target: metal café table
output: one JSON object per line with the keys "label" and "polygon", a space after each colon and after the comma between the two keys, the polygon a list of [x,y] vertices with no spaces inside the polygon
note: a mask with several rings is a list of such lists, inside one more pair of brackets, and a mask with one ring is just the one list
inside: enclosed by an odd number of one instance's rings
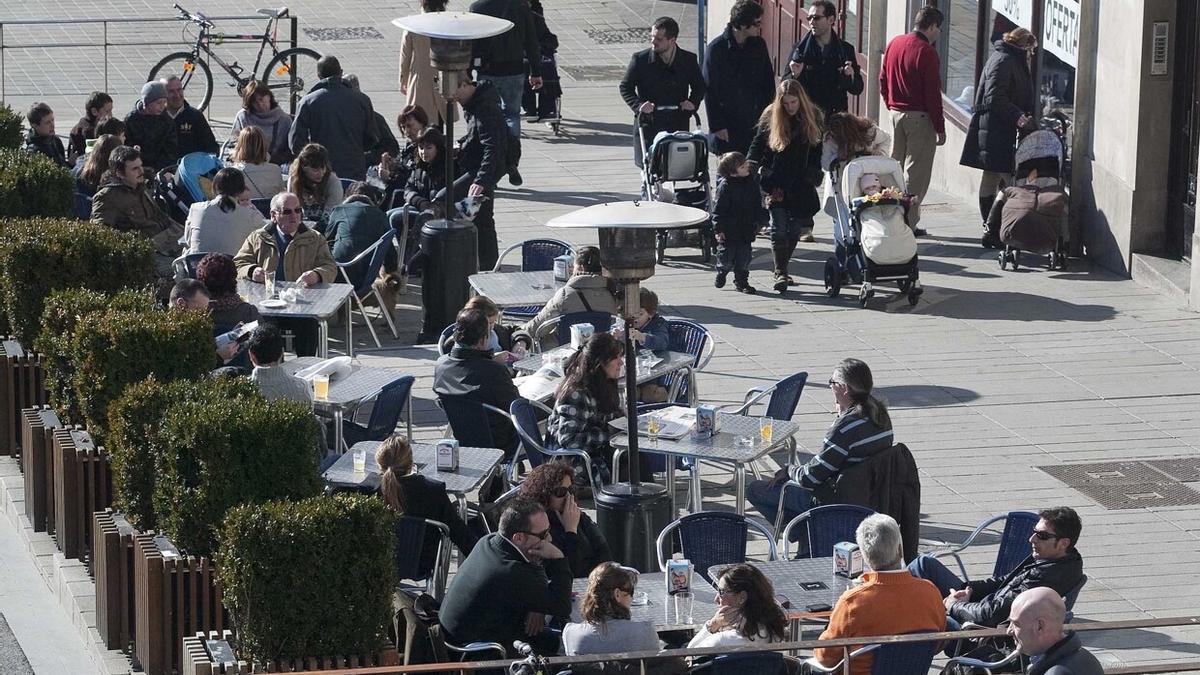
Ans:
{"label": "metal caf\u00e9 table", "polygon": [[487,272],[471,275],[468,280],[474,292],[479,295],[484,295],[501,307],[545,305],[559,288],[565,287],[565,282],[555,280],[553,270],[528,272]]}
{"label": "metal caf\u00e9 table", "polygon": [[[334,452],[341,452],[344,445],[342,426],[345,412],[352,410],[376,394],[386,385],[404,376],[398,371],[388,369],[354,364],[350,375],[330,378],[328,396],[323,399],[313,398],[314,413],[330,417],[334,425]],[[323,361],[321,357],[299,357],[280,364],[285,371],[292,374]],[[411,438],[411,401],[405,406],[409,414],[408,423],[408,434]]]}
{"label": "metal caf\u00e9 table", "polygon": [[[645,438],[639,444],[640,451],[733,465],[735,473],[735,497],[737,514],[745,514],[745,483],[746,465],[785,445],[798,432],[798,425],[792,421],[773,420],[773,435],[770,443],[761,442],[759,434],[759,417],[717,413],[717,433],[712,437],[699,438],[690,433],[677,440],[659,438],[654,441]],[[622,431],[610,439],[611,445],[617,449],[613,465],[619,465],[620,457],[627,451],[628,443],[625,431],[628,425],[626,418],[619,418],[609,423]],[[691,471],[692,489],[692,512],[699,512],[702,508],[700,473],[698,468]],[[675,461],[666,461],[667,483],[673,491]],[[749,444],[738,442],[743,438],[751,439]]]}
{"label": "metal caf\u00e9 table", "polygon": [[[445,484],[448,493],[455,495],[460,515],[466,523],[469,519],[467,494],[479,487],[487,477],[495,471],[503,459],[503,451],[491,448],[459,447],[459,470],[452,472],[438,471],[436,465],[436,448],[434,444],[412,443],[414,461],[422,475]],[[330,486],[367,491],[379,489],[381,469],[375,459],[375,452],[380,443],[376,441],[363,441],[352,446],[351,451],[340,456],[336,462],[324,472],[323,477]],[[358,450],[366,451],[365,472],[353,472],[353,453]]]}
{"label": "metal caf\u00e9 table", "polygon": [[[776,594],[788,600],[791,606],[787,611],[789,619],[794,621],[829,617],[830,611],[811,611],[806,608],[811,605],[828,604],[832,609],[846,590],[852,586],[852,580],[834,573],[833,557],[819,557],[787,560],[765,561],[746,561],[762,572],[772,584]],[[709,577],[715,577],[718,570],[726,565],[714,565],[708,569]]]}
{"label": "metal caf\u00e9 table", "polygon": [[[645,371],[639,369],[637,379],[638,385],[655,380],[675,372],[691,368],[695,360],[695,356],[681,352],[667,352],[660,363]],[[523,398],[544,402],[552,399],[561,379],[532,374],[514,379]],[[575,351],[568,344],[542,353],[531,355],[513,364],[513,368],[520,372],[536,373],[547,360],[564,359]],[[668,400],[674,400],[684,378],[676,378],[668,394]],[[625,380],[623,370],[620,380]]]}
{"label": "metal caf\u00e9 table", "polygon": [[[714,616],[717,610],[715,589],[710,585],[697,572],[692,575],[692,589],[693,596],[692,623],[680,623],[675,615],[673,597],[667,594],[664,572],[655,571],[639,574],[635,592],[646,592],[647,603],[643,605],[634,605],[630,607],[631,620],[652,622],[658,632],[697,629]],[[572,590],[573,604],[571,621],[581,622],[580,607],[588,585],[588,578],[573,579]]]}
{"label": "metal caf\u00e9 table", "polygon": [[352,285],[341,283],[321,283],[310,287],[294,282],[276,282],[276,295],[286,288],[297,288],[301,294],[297,302],[289,302],[286,307],[276,308],[264,307],[261,303],[268,299],[265,284],[245,279],[238,279],[238,294],[247,302],[256,306],[261,316],[266,317],[315,320],[318,326],[318,356],[325,358],[328,354],[329,331],[328,322],[344,305],[346,312],[346,353],[353,357],[353,336],[350,295],[353,291]]}

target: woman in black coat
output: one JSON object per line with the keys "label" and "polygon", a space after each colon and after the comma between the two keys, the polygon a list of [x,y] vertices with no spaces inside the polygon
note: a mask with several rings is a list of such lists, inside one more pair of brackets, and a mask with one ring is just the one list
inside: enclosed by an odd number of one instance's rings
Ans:
{"label": "woman in black coat", "polygon": [[994,51],[984,66],[976,92],[972,117],[959,164],[984,170],[978,195],[981,217],[986,221],[996,194],[1001,188],[1011,185],[1015,166],[1014,157],[1018,130],[1032,123],[1036,99],[1027,56],[1036,46],[1036,38],[1025,28],[1017,28],[1004,34],[994,45]]}
{"label": "woman in black coat", "polygon": [[543,505],[549,518],[552,541],[563,553],[569,564],[574,578],[586,578],[598,564],[613,560],[608,544],[594,521],[580,509],[575,500],[573,480],[574,470],[570,464],[564,461],[557,460],[542,464],[532,470],[521,485],[520,496]]}

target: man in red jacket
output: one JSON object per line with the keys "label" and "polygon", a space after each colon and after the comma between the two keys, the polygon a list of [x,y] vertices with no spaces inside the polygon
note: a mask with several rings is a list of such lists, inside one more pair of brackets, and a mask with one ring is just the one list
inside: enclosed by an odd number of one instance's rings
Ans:
{"label": "man in red jacket", "polygon": [[[934,45],[938,39],[944,19],[942,12],[934,7],[925,6],[917,12],[914,31],[893,39],[886,48],[879,77],[881,93],[889,110],[894,129],[892,157],[905,167],[907,190],[922,201],[928,189],[936,147],[945,144],[939,57]],[[910,212],[915,234],[922,237],[926,232],[916,226],[920,218],[919,208]]]}

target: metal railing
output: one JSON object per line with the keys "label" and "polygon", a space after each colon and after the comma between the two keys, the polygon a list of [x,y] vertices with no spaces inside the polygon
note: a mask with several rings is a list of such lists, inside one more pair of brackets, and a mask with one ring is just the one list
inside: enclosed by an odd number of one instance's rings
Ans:
{"label": "metal railing", "polygon": [[[845,657],[855,648],[870,644],[891,644],[937,642],[962,639],[973,639],[1006,636],[1004,629],[984,629],[871,637],[767,643],[734,649],[726,647],[698,649],[679,649],[582,656],[560,656],[544,659],[551,673],[577,665],[601,663],[638,662],[640,672],[645,672],[645,662],[684,657],[714,657],[728,654],[771,651],[786,653],[810,652],[813,648],[830,648],[843,650],[843,673],[850,674],[850,664]],[[292,675],[397,675],[403,673],[442,673],[453,672],[468,673],[484,670],[499,670],[507,672],[512,660],[373,667],[346,669],[330,669],[296,672]],[[1084,623],[1073,623],[1067,628],[1079,633],[1173,627],[1200,627],[1200,615],[1166,618]],[[1136,675],[1152,673],[1200,671],[1200,661],[1194,660],[1169,664],[1151,663],[1113,668],[1106,671],[1113,674]]]}
{"label": "metal railing", "polygon": [[[161,40],[113,41],[109,39],[109,24],[121,25],[149,23],[186,23],[188,19],[178,16],[169,17],[127,18],[114,19],[106,18],[51,19],[10,20],[0,18],[0,105],[6,101],[8,51],[30,50],[60,48],[92,48],[101,49],[103,53],[103,91],[109,91],[109,48],[116,47],[179,46],[184,45],[190,48],[191,44],[182,38],[173,40]],[[79,41],[12,43],[6,41],[6,34],[14,26],[97,25],[102,28],[98,41]],[[210,21],[264,21],[266,16],[255,15],[207,16]],[[289,14],[288,21],[290,35],[286,42],[289,48],[298,47],[298,17]],[[93,31],[84,31],[83,35],[90,35]]]}

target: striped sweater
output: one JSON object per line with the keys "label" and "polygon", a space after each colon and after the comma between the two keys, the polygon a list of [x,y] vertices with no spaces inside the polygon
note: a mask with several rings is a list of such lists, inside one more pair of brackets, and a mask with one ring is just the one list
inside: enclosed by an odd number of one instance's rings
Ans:
{"label": "striped sweater", "polygon": [[805,489],[814,490],[835,479],[843,469],[863,461],[893,445],[892,427],[880,428],[855,407],[841,414],[826,434],[821,451],[807,463],[801,466],[793,466],[790,471],[792,480],[799,482]]}

